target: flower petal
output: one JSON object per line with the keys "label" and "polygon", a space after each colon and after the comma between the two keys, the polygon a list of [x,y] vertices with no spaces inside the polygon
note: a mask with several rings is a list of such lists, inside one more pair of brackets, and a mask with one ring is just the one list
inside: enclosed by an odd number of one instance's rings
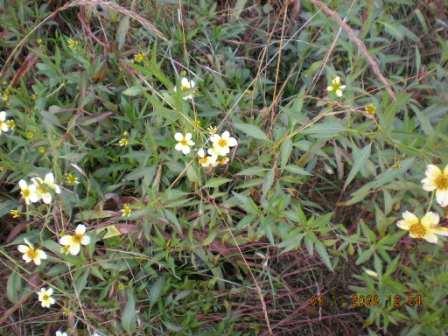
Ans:
{"label": "flower petal", "polygon": [[29,246],[25,245],[19,245],[18,247],[18,251],[24,254],[25,253],[27,253],[30,248]]}
{"label": "flower petal", "polygon": [[86,231],[86,226],[82,224],[81,224],[77,225],[77,226],[75,230],[75,234],[78,235],[83,235]]}
{"label": "flower petal", "polygon": [[69,246],[69,250],[70,254],[75,256],[79,254],[80,250],[80,244],[72,244]]}
{"label": "flower petal", "polygon": [[432,233],[429,233],[427,234],[422,238],[429,242],[434,244],[438,242],[438,238],[436,234]]}
{"label": "flower petal", "polygon": [[448,206],[448,190],[437,190],[436,193],[436,199],[440,206],[444,207]]}
{"label": "flower petal", "polygon": [[1,111],[0,114],[0,121],[5,121],[6,119],[6,113],[5,111]]}
{"label": "flower petal", "polygon": [[90,237],[88,235],[84,235],[81,240],[81,244],[84,245],[88,245],[90,242]]}
{"label": "flower petal", "polygon": [[437,226],[439,224],[440,218],[438,214],[433,212],[428,212],[420,219],[421,224],[427,228],[429,228]]}
{"label": "flower petal", "polygon": [[64,245],[62,246],[67,246],[71,245],[73,240],[71,235],[66,235],[62,236],[59,240],[59,244]]}
{"label": "flower petal", "polygon": [[176,141],[182,141],[184,137],[183,137],[182,133],[176,132],[178,133],[175,133],[174,137]]}

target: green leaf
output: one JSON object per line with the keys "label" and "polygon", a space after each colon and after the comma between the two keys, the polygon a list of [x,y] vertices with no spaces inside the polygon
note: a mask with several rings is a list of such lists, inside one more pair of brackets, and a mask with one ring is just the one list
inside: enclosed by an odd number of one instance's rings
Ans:
{"label": "green leaf", "polygon": [[235,128],[248,135],[256,139],[268,141],[269,140],[266,134],[257,126],[251,124],[243,123],[236,123],[234,124]]}
{"label": "green leaf", "polygon": [[136,328],[136,320],[137,322],[136,314],[135,299],[133,291],[130,287],[126,292],[127,294],[127,302],[122,312],[121,319],[121,323],[124,329],[131,335]]}
{"label": "green leaf", "polygon": [[298,166],[294,165],[287,165],[285,168],[285,170],[289,172],[294,174],[308,176],[310,176],[313,175],[304,169]]}
{"label": "green leaf", "polygon": [[315,138],[333,138],[346,129],[339,119],[328,119],[321,123],[312,126],[302,131],[303,134],[309,135]]}
{"label": "green leaf", "polygon": [[86,269],[76,280],[75,278],[75,287],[79,295],[81,293],[86,286],[88,277],[90,273],[90,269]]}
{"label": "green leaf", "polygon": [[220,186],[231,181],[231,179],[218,177],[216,178],[212,178],[209,180],[207,182],[204,187],[211,188],[215,188]]}
{"label": "green leaf", "polygon": [[318,240],[316,240],[314,245],[317,252],[327,267],[332,271],[333,271],[333,268],[331,263],[330,258],[326,249],[324,245]]}
{"label": "green leaf", "polygon": [[280,150],[280,166],[282,170],[284,169],[290,157],[293,147],[291,139],[288,137],[282,144]]}
{"label": "green leaf", "polygon": [[351,170],[348,175],[343,187],[344,191],[348,185],[352,182],[356,175],[365,164],[369,157],[371,152],[371,144],[369,144],[359,151],[355,151],[353,154],[354,158],[354,163]]}
{"label": "green leaf", "polygon": [[158,301],[161,296],[163,288],[165,284],[165,278],[164,276],[160,276],[151,286],[150,289],[150,293],[149,297],[150,301],[150,305],[153,306]]}
{"label": "green leaf", "polygon": [[122,94],[127,96],[131,96],[132,97],[140,95],[141,93],[145,91],[144,88],[139,85],[135,85],[135,86],[130,87],[123,91]]}
{"label": "green leaf", "polygon": [[128,33],[130,26],[130,17],[128,16],[124,16],[120,21],[117,31],[116,36],[116,40],[118,45],[118,49],[121,50],[125,43],[127,33]]}
{"label": "green leaf", "polygon": [[18,302],[23,285],[23,281],[19,274],[17,272],[13,271],[9,276],[7,282],[7,287],[6,291],[7,297],[12,303],[14,303]]}

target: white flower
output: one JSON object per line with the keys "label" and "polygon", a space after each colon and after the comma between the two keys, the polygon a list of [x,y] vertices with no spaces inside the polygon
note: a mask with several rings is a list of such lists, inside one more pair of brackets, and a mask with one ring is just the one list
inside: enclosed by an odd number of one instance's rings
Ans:
{"label": "white flower", "polygon": [[402,229],[409,231],[410,238],[423,239],[431,243],[437,243],[438,239],[437,235],[448,236],[448,228],[438,226],[440,220],[439,215],[433,212],[428,212],[420,219],[414,214],[408,211],[407,211],[402,214],[403,219],[397,222],[397,226]]}
{"label": "white flower", "polygon": [[421,181],[423,185],[423,189],[426,191],[436,191],[436,199],[439,204],[443,207],[448,206],[448,165],[446,165],[443,171],[438,167],[432,164],[429,164],[426,169],[425,173],[426,177]]}
{"label": "white flower", "polygon": [[61,192],[60,187],[56,184],[55,183],[55,179],[53,173],[50,172],[45,175],[44,182],[47,186],[58,194]]}
{"label": "white flower", "polygon": [[6,113],[5,111],[1,111],[0,114],[0,133],[9,131],[9,127],[7,122],[6,119]]}
{"label": "white flower", "polygon": [[[182,93],[188,93],[188,94],[183,96],[183,98],[184,100],[193,99],[193,95],[196,85],[196,84],[194,80],[190,80],[184,77],[181,79],[180,88]],[[174,89],[175,93],[177,90],[177,89],[175,86]]]}
{"label": "white flower", "polygon": [[339,76],[336,76],[331,82],[331,84],[327,87],[327,91],[329,92],[333,92],[335,93],[337,97],[341,97],[343,95],[343,91],[346,87],[346,85],[341,85],[341,80]]}
{"label": "white flower", "polygon": [[18,249],[23,255],[22,254],[22,259],[27,263],[33,261],[35,265],[40,265],[42,259],[47,259],[47,255],[46,254],[43,250],[36,248],[26,239],[24,240],[27,245],[20,245],[19,244]]}
{"label": "white flower", "polygon": [[69,335],[65,332],[63,332],[59,330],[57,331],[56,332],[55,336],[67,336]]}
{"label": "white flower", "polygon": [[214,135],[210,136],[210,140],[213,144],[213,149],[212,149],[215,154],[219,156],[226,156],[230,151],[230,147],[233,147],[237,145],[237,141],[234,137],[230,137],[230,133],[228,131],[224,131],[221,136],[217,134],[212,134]]}
{"label": "white flower", "polygon": [[49,204],[51,204],[52,200],[52,196],[51,192],[53,191],[59,194],[61,192],[60,188],[55,182],[54,176],[51,172],[46,174],[43,180],[39,177],[35,177],[31,179],[36,189],[38,197],[42,199],[44,203]]}
{"label": "white flower", "polygon": [[88,245],[90,242],[90,237],[84,233],[87,231],[85,226],[81,224],[80,224],[76,227],[75,231],[75,235],[65,235],[60,238],[59,243],[64,246],[69,248],[68,249],[69,253],[72,255],[77,255],[80,251],[81,245]]}
{"label": "white flower", "polygon": [[34,184],[30,185],[28,185],[26,181],[22,179],[19,182],[19,186],[21,190],[21,194],[27,205],[31,203],[34,203],[39,201],[39,197],[37,192],[36,187]]}
{"label": "white flower", "polygon": [[38,294],[38,299],[41,303],[41,306],[45,308],[48,308],[55,303],[55,299],[52,297],[53,291],[53,289],[52,288],[44,289],[46,288],[41,288],[37,294]]}
{"label": "white flower", "polygon": [[198,161],[201,166],[206,168],[211,166],[212,167],[218,166],[217,165],[217,155],[213,152],[209,150],[208,153],[210,154],[208,155],[207,156],[203,148],[200,148],[197,153],[199,158],[198,157]]}
{"label": "white flower", "polygon": [[175,140],[178,142],[175,147],[176,150],[181,152],[186,155],[190,153],[191,149],[190,147],[194,145],[195,144],[192,140],[192,134],[187,132],[184,136],[182,133],[177,132],[174,136]]}

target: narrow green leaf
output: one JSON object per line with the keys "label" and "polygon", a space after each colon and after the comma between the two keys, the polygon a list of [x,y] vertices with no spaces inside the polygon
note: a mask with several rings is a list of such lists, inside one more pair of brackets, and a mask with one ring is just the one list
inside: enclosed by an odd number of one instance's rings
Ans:
{"label": "narrow green leaf", "polygon": [[269,140],[266,134],[257,126],[251,124],[243,123],[235,123],[234,125],[236,129],[237,129],[251,137],[261,140],[269,141],[267,140]]}
{"label": "narrow green leaf", "polygon": [[290,138],[287,138],[282,144],[280,150],[280,166],[281,170],[283,170],[288,162],[289,159],[293,148],[292,142]]}
{"label": "narrow green leaf", "polygon": [[117,31],[116,36],[116,40],[118,45],[118,49],[121,50],[125,44],[126,36],[129,30],[130,26],[130,17],[128,16],[124,16],[120,21]]}
{"label": "narrow green leaf", "polygon": [[127,302],[122,312],[121,319],[121,323],[124,329],[130,334],[136,329],[136,320],[137,322],[136,314],[135,299],[133,291],[130,287],[126,292],[127,294]]}
{"label": "narrow green leaf", "polygon": [[348,175],[343,187],[344,191],[348,185],[352,182],[356,175],[365,164],[369,157],[371,152],[371,144],[369,144],[359,151],[355,151],[353,154],[354,158],[354,163],[351,170]]}

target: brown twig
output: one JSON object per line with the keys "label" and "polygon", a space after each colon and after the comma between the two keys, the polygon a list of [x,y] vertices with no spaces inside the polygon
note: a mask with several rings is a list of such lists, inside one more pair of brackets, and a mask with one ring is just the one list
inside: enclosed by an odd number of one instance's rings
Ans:
{"label": "brown twig", "polygon": [[368,50],[364,43],[358,38],[356,34],[350,26],[345,22],[342,19],[338,13],[332,10],[325,4],[319,0],[311,0],[312,3],[317,7],[325,14],[334,20],[347,34],[349,38],[358,48],[367,60],[373,72],[384,85],[386,90],[391,97],[395,100],[396,96],[389,81],[384,77],[379,67],[377,60],[373,56],[369,54]]}

